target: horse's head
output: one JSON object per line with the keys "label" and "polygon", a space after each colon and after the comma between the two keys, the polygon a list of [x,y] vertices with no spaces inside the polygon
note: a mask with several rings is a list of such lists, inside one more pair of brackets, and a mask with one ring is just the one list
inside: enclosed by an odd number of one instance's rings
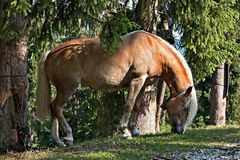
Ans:
{"label": "horse's head", "polygon": [[185,131],[187,127],[193,120],[196,114],[197,110],[197,104],[196,93],[194,87],[191,86],[182,92],[174,96],[170,97],[167,101],[163,103],[162,108],[167,110],[168,116],[172,127],[171,131],[174,133],[183,134]]}

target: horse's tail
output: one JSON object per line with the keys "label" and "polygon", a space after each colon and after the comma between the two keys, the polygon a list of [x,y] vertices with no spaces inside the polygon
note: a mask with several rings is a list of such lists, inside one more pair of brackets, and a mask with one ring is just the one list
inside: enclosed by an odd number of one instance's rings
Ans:
{"label": "horse's tail", "polygon": [[36,99],[36,103],[37,107],[36,112],[37,117],[42,120],[45,120],[47,115],[49,111],[49,107],[51,99],[51,92],[50,83],[46,75],[45,66],[45,61],[49,52],[46,52],[41,58],[38,67],[38,79],[37,86]]}

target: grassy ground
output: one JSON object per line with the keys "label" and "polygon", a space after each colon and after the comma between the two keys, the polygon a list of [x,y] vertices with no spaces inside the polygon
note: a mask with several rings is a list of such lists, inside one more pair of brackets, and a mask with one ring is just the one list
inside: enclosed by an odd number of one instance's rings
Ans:
{"label": "grassy ground", "polygon": [[4,155],[0,156],[0,159],[52,159],[56,160],[89,159],[145,159],[150,160],[151,158],[164,156],[168,153],[175,152],[180,152],[191,151],[195,149],[202,148],[225,148],[232,149],[232,148],[240,150],[240,126],[229,126],[224,128],[209,127],[196,129],[188,129],[184,135],[178,135],[167,132],[156,135],[152,135],[144,136],[139,137],[128,140],[118,137],[101,138],[83,142],[81,143],[75,142],[74,145],[63,148],[52,148],[41,150],[29,151],[22,153],[11,153]]}

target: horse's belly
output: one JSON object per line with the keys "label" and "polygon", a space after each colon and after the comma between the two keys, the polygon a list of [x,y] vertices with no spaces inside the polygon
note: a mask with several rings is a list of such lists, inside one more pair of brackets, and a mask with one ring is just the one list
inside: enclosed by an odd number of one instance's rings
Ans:
{"label": "horse's belly", "polygon": [[101,72],[101,71],[84,78],[82,78],[82,82],[92,88],[96,90],[102,91],[105,92],[110,92],[118,90],[122,88],[127,87],[129,82],[128,83],[125,79],[125,74],[127,73],[117,72],[119,71],[111,72]]}

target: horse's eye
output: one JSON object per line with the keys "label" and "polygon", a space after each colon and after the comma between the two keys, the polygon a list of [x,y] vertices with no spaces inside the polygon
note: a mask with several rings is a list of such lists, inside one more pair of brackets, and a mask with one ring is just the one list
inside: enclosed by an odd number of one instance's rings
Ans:
{"label": "horse's eye", "polygon": [[189,109],[189,107],[184,106],[183,109],[184,111],[188,111]]}

